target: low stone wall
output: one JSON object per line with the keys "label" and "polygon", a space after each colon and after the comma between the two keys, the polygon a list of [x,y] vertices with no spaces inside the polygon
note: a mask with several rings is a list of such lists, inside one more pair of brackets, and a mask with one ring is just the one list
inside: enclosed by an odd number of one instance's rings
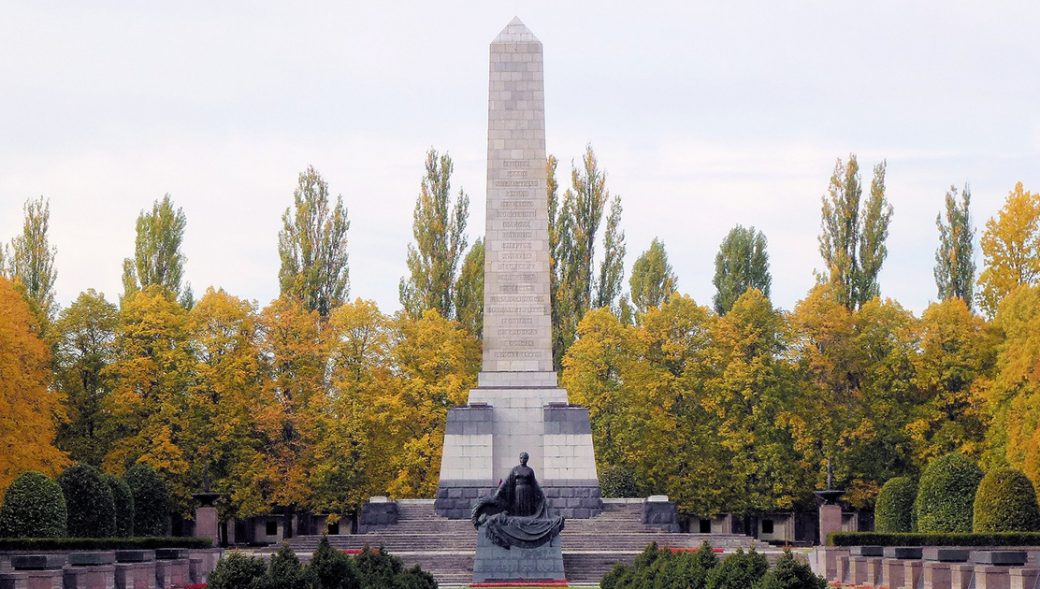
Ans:
{"label": "low stone wall", "polygon": [[868,589],[1034,589],[1040,586],[1040,547],[1008,548],[1004,547],[897,547],[859,546],[855,547],[817,547],[809,558],[813,571],[827,579],[829,586]]}
{"label": "low stone wall", "polygon": [[0,589],[173,589],[207,582],[222,554],[222,548],[201,549],[118,550],[112,551],[52,551],[46,552],[6,551],[0,552]]}

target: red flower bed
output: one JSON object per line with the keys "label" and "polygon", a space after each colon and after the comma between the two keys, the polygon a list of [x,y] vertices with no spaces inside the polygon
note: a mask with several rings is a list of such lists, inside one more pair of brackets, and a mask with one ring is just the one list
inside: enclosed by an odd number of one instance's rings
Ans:
{"label": "red flower bed", "polygon": [[473,583],[468,586],[471,588],[503,588],[526,587],[538,588],[545,587],[569,587],[568,581],[558,581],[548,580],[546,581],[531,581],[499,582]]}
{"label": "red flower bed", "polygon": [[[342,553],[352,556],[356,556],[362,553],[363,549],[341,549]],[[370,546],[369,551],[373,553],[379,553],[381,549],[377,548],[371,548]]]}

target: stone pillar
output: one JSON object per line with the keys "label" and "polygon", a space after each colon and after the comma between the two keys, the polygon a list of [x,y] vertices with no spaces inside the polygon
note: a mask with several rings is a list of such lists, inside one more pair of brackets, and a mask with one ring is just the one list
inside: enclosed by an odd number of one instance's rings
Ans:
{"label": "stone pillar", "polygon": [[903,589],[921,589],[923,581],[923,561],[919,560],[904,560],[904,572]]}
{"label": "stone pillar", "polygon": [[1010,589],[1010,567],[995,565],[976,565],[975,570],[975,589]]}
{"label": "stone pillar", "polygon": [[200,503],[195,511],[194,535],[198,537],[207,538],[211,540],[214,546],[218,546],[220,542],[219,533],[219,523],[217,509],[214,504],[221,494],[206,491],[196,493],[192,496]]}
{"label": "stone pillar", "polygon": [[841,532],[842,516],[842,509],[840,505],[834,504],[826,504],[819,507],[819,521],[820,543],[826,545],[828,534]]}
{"label": "stone pillar", "polygon": [[156,554],[156,567],[155,572],[157,589],[169,589],[183,587],[190,583],[190,575],[188,555],[187,549],[157,549]]}
{"label": "stone pillar", "polygon": [[860,556],[850,556],[849,561],[849,582],[855,586],[859,587],[865,584],[867,579],[867,564],[868,558]]}
{"label": "stone pillar", "polygon": [[114,555],[116,560],[114,576],[115,584],[115,589],[156,589],[156,573],[155,552],[151,550],[117,550]]}
{"label": "stone pillar", "polygon": [[839,584],[843,586],[852,584],[850,565],[851,558],[848,552],[836,554],[836,573],[835,578]]}
{"label": "stone pillar", "polygon": [[815,561],[816,567],[813,571],[817,574],[824,577],[827,581],[834,581],[839,580],[837,564],[839,555],[848,555],[850,549],[843,547],[836,547],[820,546],[815,548],[816,557]]}
{"label": "stone pillar", "polygon": [[884,586],[890,589],[900,589],[904,583],[904,572],[903,561],[895,558],[884,558],[882,561],[882,575],[884,582]]}
{"label": "stone pillar", "polygon": [[210,539],[214,546],[219,545],[218,520],[217,508],[213,506],[198,506],[195,511],[195,536]]}
{"label": "stone pillar", "polygon": [[1034,589],[1040,586],[1040,568],[1031,567],[1016,567],[1011,569],[1009,574],[1010,578],[1010,589]]}
{"label": "stone pillar", "polygon": [[39,554],[37,555],[20,555],[11,557],[11,565],[15,572],[9,580],[13,587],[25,587],[25,589],[63,589],[64,584],[62,568],[66,561],[66,556],[62,554]]}
{"label": "stone pillar", "polygon": [[951,563],[932,561],[925,561],[923,568],[923,589],[951,589]]}
{"label": "stone pillar", "polygon": [[974,572],[974,565],[966,563],[956,563],[950,565],[951,589],[971,589],[973,586]]}
{"label": "stone pillar", "polygon": [[961,549],[945,548],[925,548],[922,553],[925,560],[923,568],[923,589],[951,589],[953,581],[953,565],[966,562],[970,556],[970,551]]}

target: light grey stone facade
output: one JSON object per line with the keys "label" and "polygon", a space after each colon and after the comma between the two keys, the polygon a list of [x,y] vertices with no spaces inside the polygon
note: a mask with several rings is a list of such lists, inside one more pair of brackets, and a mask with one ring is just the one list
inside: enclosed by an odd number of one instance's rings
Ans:
{"label": "light grey stone facade", "polygon": [[483,372],[552,372],[550,286],[546,187],[543,70],[542,45],[518,19],[514,19],[495,39],[490,48],[487,189],[485,251]]}
{"label": "light grey stone facade", "polygon": [[526,451],[552,506],[566,517],[591,517],[602,507],[587,410],[569,406],[566,391],[558,387],[553,369],[546,180],[545,122],[542,45],[519,19],[513,19],[490,45],[487,187],[485,254],[483,361],[477,388],[470,392],[469,405],[449,411],[436,504],[438,513],[451,517],[467,517],[474,498],[490,493],[518,461],[519,453]]}

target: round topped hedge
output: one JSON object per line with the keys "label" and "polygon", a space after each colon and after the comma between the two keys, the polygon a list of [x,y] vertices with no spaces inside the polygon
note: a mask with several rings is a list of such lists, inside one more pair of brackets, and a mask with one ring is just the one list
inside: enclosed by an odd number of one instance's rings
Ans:
{"label": "round topped hedge", "polygon": [[914,506],[917,532],[972,532],[973,506],[975,494],[983,475],[981,469],[972,461],[959,453],[951,453],[937,459],[928,465],[921,477]]}
{"label": "round topped hedge", "polygon": [[32,471],[21,474],[7,489],[0,511],[0,537],[10,538],[29,537],[61,537],[66,535],[67,512],[65,500],[60,485],[41,473]]}
{"label": "round topped hedge", "polygon": [[115,524],[114,537],[133,537],[134,505],[131,489],[124,480],[109,474],[104,474],[103,479],[107,483],[112,494],[115,510]]}
{"label": "round topped hedge", "polygon": [[886,533],[900,533],[913,531],[914,502],[917,494],[917,484],[911,477],[895,477],[886,482],[882,487],[877,498],[875,509],[875,523],[876,531]]}
{"label": "round topped hedge", "polygon": [[1038,507],[1036,492],[1032,483],[1024,473],[1016,469],[1002,468],[989,471],[983,478],[976,493],[974,503],[974,531],[980,533],[1040,531],[1040,507]]}
{"label": "round topped hedge", "polygon": [[115,531],[115,506],[111,490],[98,469],[90,465],[80,463],[67,468],[56,480],[61,487],[65,498],[68,515],[67,533],[74,537],[112,537]]}
{"label": "round topped hedge", "polygon": [[134,506],[134,521],[133,530],[135,535],[142,536],[168,536],[168,528],[170,505],[169,497],[166,484],[157,472],[150,466],[146,464],[136,464],[128,470],[124,477],[132,493]]}

